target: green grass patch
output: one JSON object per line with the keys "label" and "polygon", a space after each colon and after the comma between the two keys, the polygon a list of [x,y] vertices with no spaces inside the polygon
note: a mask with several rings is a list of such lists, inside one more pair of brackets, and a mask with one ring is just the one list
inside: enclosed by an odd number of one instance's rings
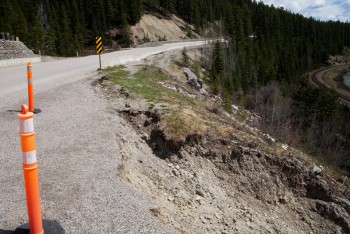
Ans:
{"label": "green grass patch", "polygon": [[164,82],[168,80],[165,74],[159,69],[154,66],[140,66],[140,70],[135,74],[131,76],[129,72],[125,70],[125,67],[121,66],[116,67],[108,68],[104,71],[106,71],[106,78],[112,82],[121,86],[127,90],[142,97],[147,100],[150,104],[155,103],[165,103],[172,104],[187,105],[191,106],[196,104],[196,100],[193,98],[184,95],[171,89],[162,86],[157,82]]}
{"label": "green grass patch", "polygon": [[104,70],[106,73],[107,71],[107,78],[109,79],[114,78],[116,79],[125,78],[129,76],[129,72],[125,70],[125,66],[121,65],[119,66],[113,67],[109,67]]}
{"label": "green grass patch", "polygon": [[[165,82],[175,87],[181,85],[173,81],[160,69],[154,66],[143,66],[139,66],[139,71],[132,76],[123,66],[114,67],[105,69],[105,78],[113,83],[118,85],[129,92],[139,96],[147,101],[150,108],[151,108],[157,104],[164,104],[169,109],[164,109],[163,116],[160,126],[164,131],[167,138],[179,141],[184,141],[186,137],[192,134],[197,134],[201,135],[208,131],[214,131],[220,135],[225,136],[230,135],[233,130],[224,123],[225,121],[215,114],[212,114],[207,108],[206,103],[195,98],[187,96],[179,92],[162,86],[159,82]],[[246,116],[241,118],[246,118]]]}

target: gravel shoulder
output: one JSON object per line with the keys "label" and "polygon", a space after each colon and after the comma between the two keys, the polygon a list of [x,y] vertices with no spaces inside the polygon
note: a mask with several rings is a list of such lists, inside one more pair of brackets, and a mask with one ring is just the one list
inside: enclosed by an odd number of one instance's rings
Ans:
{"label": "gravel shoulder", "polygon": [[[107,101],[96,94],[91,86],[91,82],[98,77],[96,73],[85,80],[60,86],[51,90],[36,94],[36,107],[43,111],[35,116],[36,144],[38,157],[42,207],[43,218],[60,222],[66,233],[172,233],[171,228],[164,225],[149,210],[155,207],[149,197],[135,188],[117,175],[117,168],[121,161],[121,146],[118,142],[124,142],[124,148],[130,145],[143,144],[141,139],[134,133],[131,127],[110,108]],[[27,222],[27,215],[21,163],[18,129],[17,113],[6,110],[16,110],[27,100],[23,99],[19,102],[9,104],[4,102],[0,114],[0,149],[0,158],[2,166],[0,173],[1,190],[0,195],[0,230],[13,230],[18,226]],[[136,148],[133,153],[141,158],[144,153]]]}

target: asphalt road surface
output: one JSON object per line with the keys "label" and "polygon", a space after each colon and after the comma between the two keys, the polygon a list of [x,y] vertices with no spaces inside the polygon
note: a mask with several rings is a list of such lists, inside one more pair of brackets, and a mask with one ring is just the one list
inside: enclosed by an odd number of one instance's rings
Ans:
{"label": "asphalt road surface", "polygon": [[[33,81],[35,93],[35,107],[40,108],[42,112],[34,116],[37,154],[39,166],[39,178],[43,219],[58,221],[67,233],[173,233],[172,228],[163,224],[149,211],[155,207],[151,198],[138,190],[118,176],[118,166],[121,161],[121,151],[127,146],[138,157],[152,156],[146,145],[126,122],[114,112],[107,100],[97,95],[90,83],[97,78],[98,56],[88,56],[33,64]],[[0,221],[0,233],[7,233],[24,223],[28,222],[24,188],[17,111],[22,103],[27,103],[26,65],[0,69]],[[185,46],[197,46],[205,43],[205,41],[172,44],[149,48],[139,48],[106,54],[102,55],[102,66],[106,67],[140,60],[154,54],[175,49],[181,49]]]}
{"label": "asphalt road surface", "polygon": [[[34,82],[36,90],[40,90],[57,86],[57,84],[69,83],[77,80],[84,79],[85,74],[95,71],[99,66],[98,55],[84,57],[74,58],[33,64],[33,72]],[[203,45],[209,41],[193,41],[192,42],[170,43],[155,47],[141,48],[137,48],[120,51],[104,54],[102,56],[102,68],[117,65],[124,64],[131,62],[139,61],[151,55],[175,49],[181,49],[186,46],[194,46]],[[0,69],[0,99],[8,95],[25,89],[27,84],[26,81],[26,65],[14,66]]]}

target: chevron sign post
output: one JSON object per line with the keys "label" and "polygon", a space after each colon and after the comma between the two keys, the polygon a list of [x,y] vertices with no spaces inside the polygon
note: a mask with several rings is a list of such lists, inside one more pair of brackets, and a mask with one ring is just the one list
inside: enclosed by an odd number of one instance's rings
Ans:
{"label": "chevron sign post", "polygon": [[99,56],[99,65],[100,65],[99,69],[101,70],[101,54],[103,50],[102,37],[96,37],[96,51]]}

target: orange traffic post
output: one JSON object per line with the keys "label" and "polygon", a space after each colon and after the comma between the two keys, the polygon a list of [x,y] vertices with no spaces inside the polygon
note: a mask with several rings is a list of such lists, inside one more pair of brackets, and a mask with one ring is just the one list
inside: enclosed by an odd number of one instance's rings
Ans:
{"label": "orange traffic post", "polygon": [[33,90],[32,73],[32,64],[33,63],[29,62],[27,64],[27,71],[28,89],[28,100],[29,110],[30,112],[34,112],[34,95]]}
{"label": "orange traffic post", "polygon": [[38,177],[38,166],[36,157],[35,136],[33,120],[33,113],[28,111],[28,106],[23,104],[21,107],[22,112],[18,114],[19,123],[20,127],[20,135],[22,154],[22,159],[25,185],[27,204],[29,222],[30,234],[42,234],[45,232],[43,231],[42,218],[40,204],[40,197]]}

